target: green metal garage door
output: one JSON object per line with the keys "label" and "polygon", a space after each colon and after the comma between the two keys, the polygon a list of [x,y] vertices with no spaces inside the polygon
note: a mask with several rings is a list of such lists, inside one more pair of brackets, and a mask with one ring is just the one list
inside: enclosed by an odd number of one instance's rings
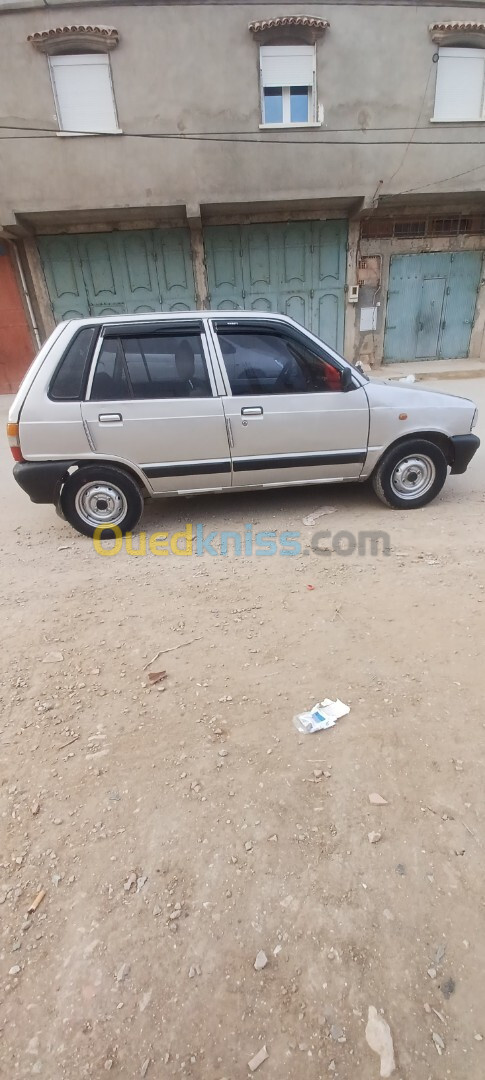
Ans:
{"label": "green metal garage door", "polygon": [[244,309],[281,312],[291,316],[321,337],[330,345],[341,351],[343,347],[345,300],[347,227],[345,219],[325,222],[303,222],[283,224],[262,224],[243,226],[215,226],[204,229],[204,237],[211,307],[220,310]]}
{"label": "green metal garage door", "polygon": [[452,358],[467,357],[481,274],[482,252],[461,252],[457,253],[427,253],[395,256],[391,258],[384,350],[384,359],[389,362],[415,359]]}
{"label": "green metal garage door", "polygon": [[51,236],[39,238],[38,245],[54,315],[57,321],[70,318],[140,312],[189,310],[196,307],[189,234],[185,229],[162,230],[124,231],[115,233]]}

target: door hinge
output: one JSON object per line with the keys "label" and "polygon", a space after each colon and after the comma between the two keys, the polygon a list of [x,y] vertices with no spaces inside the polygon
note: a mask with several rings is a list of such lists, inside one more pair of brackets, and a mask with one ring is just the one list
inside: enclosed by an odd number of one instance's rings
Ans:
{"label": "door hinge", "polygon": [[245,299],[246,297],[246,292],[243,288],[242,293],[242,298]]}
{"label": "door hinge", "polygon": [[310,291],[310,298],[313,299],[314,297],[314,291],[313,287]]}

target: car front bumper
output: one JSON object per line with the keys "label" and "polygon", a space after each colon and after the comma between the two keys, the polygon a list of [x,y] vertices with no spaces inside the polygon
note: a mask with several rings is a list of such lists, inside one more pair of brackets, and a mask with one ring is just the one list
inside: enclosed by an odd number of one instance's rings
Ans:
{"label": "car front bumper", "polygon": [[465,472],[470,462],[480,445],[480,439],[472,433],[464,435],[455,436],[450,439],[454,449],[454,457],[451,469],[451,474],[461,474]]}

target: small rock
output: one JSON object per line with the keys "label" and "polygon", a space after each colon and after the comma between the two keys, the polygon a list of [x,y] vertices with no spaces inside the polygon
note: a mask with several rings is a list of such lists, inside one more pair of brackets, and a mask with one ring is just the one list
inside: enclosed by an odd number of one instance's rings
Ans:
{"label": "small rock", "polygon": [[169,918],[172,922],[173,921],[179,918],[181,914],[181,910],[180,908],[176,908],[170,913]]}
{"label": "small rock", "polygon": [[399,863],[396,867],[396,871],[400,876],[404,876],[406,873],[406,869],[404,865],[405,864]]}
{"label": "small rock", "polygon": [[332,947],[328,952],[327,954],[327,958],[331,961],[338,959],[338,953],[336,949]]}
{"label": "small rock", "polygon": [[440,1056],[445,1048],[444,1042],[441,1036],[438,1033],[434,1032],[432,1034],[432,1038],[438,1053]]}
{"label": "small rock", "polygon": [[244,846],[246,851],[248,852],[252,851],[253,847],[253,845],[251,841],[246,841]]}
{"label": "small rock", "polygon": [[434,959],[434,964],[439,967],[445,955],[446,950],[446,946],[442,944],[438,946]]}
{"label": "small rock", "polygon": [[424,1006],[424,1011],[428,1014],[430,1014],[432,1010],[431,1009],[431,1005],[430,1007],[429,1003],[425,1003]]}
{"label": "small rock", "polygon": [[343,1030],[337,1025],[333,1024],[330,1029],[330,1037],[335,1041],[341,1041],[345,1038]]}
{"label": "small rock", "polygon": [[335,1072],[336,1068],[336,1065],[334,1060],[332,1059],[329,1064],[328,1067],[328,1071],[331,1072]]}
{"label": "small rock", "polygon": [[478,1042],[479,1042],[483,1041],[483,1037],[480,1033],[476,1033],[474,1036],[474,1040]]}
{"label": "small rock", "polygon": [[373,805],[388,805],[387,801],[381,795],[377,793],[370,793],[369,796],[369,802]]}
{"label": "small rock", "polygon": [[381,1063],[380,1072],[381,1078],[389,1078],[395,1069],[395,1062],[392,1035],[389,1026],[384,1017],[379,1014],[374,1006],[368,1006],[368,1019],[365,1031],[366,1040],[370,1048],[380,1056]]}
{"label": "small rock", "polygon": [[128,893],[135,884],[136,886],[137,879],[136,874],[131,873],[127,879],[124,884],[124,890]]}
{"label": "small rock", "polygon": [[116,974],[116,978],[117,982],[122,982],[128,975],[130,971],[130,963],[123,963]]}
{"label": "small rock", "polygon": [[427,969],[427,973],[430,978],[432,979],[436,979],[437,975],[437,973],[436,969],[437,968],[431,967]]}
{"label": "small rock", "polygon": [[314,769],[313,772],[313,776],[317,779],[321,778],[323,775],[323,770],[321,769]]}
{"label": "small rock", "polygon": [[147,1058],[143,1063],[140,1071],[140,1075],[142,1079],[146,1076],[150,1063],[151,1058]]}
{"label": "small rock", "polygon": [[267,1052],[266,1046],[263,1046],[258,1052],[248,1063],[248,1067],[251,1072],[255,1072],[259,1067],[269,1056]]}
{"label": "small rock", "polygon": [[33,816],[35,816],[39,813],[40,809],[40,803],[37,801],[32,804],[31,808],[31,812]]}
{"label": "small rock", "polygon": [[154,917],[158,916],[162,913],[162,909],[159,905],[155,905],[152,913]]}
{"label": "small rock", "polygon": [[54,651],[47,654],[44,658],[43,663],[51,663],[60,662],[64,660],[62,652]]}
{"label": "small rock", "polygon": [[224,748],[218,751],[218,756],[222,758],[227,757],[228,755],[228,750]]}
{"label": "small rock", "polygon": [[19,974],[21,970],[21,969],[19,965],[15,965],[10,968],[8,972],[9,976],[14,976]]}
{"label": "small rock", "polygon": [[368,839],[371,844],[375,844],[379,842],[382,838],[382,834],[380,832],[372,831],[368,833]]}
{"label": "small rock", "polygon": [[199,965],[193,965],[189,968],[189,972],[188,974],[189,978],[193,978],[201,974],[201,969]]}
{"label": "small rock", "polygon": [[141,876],[137,878],[136,883],[137,886],[136,891],[139,893],[146,883],[148,879],[147,876]]}
{"label": "small rock", "polygon": [[263,950],[260,950],[257,955],[254,964],[254,970],[259,971],[265,968],[268,962],[267,956]]}
{"label": "small rock", "polygon": [[20,950],[23,944],[19,941],[17,941],[13,943],[12,948],[12,952],[15,952]]}
{"label": "small rock", "polygon": [[113,1060],[111,1059],[106,1059],[104,1063],[104,1068],[106,1071],[110,1071],[113,1065]]}
{"label": "small rock", "polygon": [[53,819],[53,823],[55,826],[59,826],[62,825],[62,819],[61,819],[57,817]]}

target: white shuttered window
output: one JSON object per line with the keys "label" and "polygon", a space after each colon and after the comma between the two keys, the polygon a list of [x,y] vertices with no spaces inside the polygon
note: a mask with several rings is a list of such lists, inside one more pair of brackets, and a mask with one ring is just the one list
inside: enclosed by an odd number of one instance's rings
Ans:
{"label": "white shuttered window", "polygon": [[316,95],[315,50],[314,46],[261,46],[260,51],[260,72],[263,124],[272,126],[277,125],[287,126],[293,124],[301,125],[314,123],[316,119]]}
{"label": "white shuttered window", "polygon": [[469,48],[440,48],[437,69],[434,121],[477,121],[485,118],[484,103],[485,75],[485,50]]}
{"label": "white shuttered window", "polygon": [[119,131],[112,85],[109,56],[104,53],[56,55],[50,57],[49,61],[60,129],[69,132],[113,133]]}

